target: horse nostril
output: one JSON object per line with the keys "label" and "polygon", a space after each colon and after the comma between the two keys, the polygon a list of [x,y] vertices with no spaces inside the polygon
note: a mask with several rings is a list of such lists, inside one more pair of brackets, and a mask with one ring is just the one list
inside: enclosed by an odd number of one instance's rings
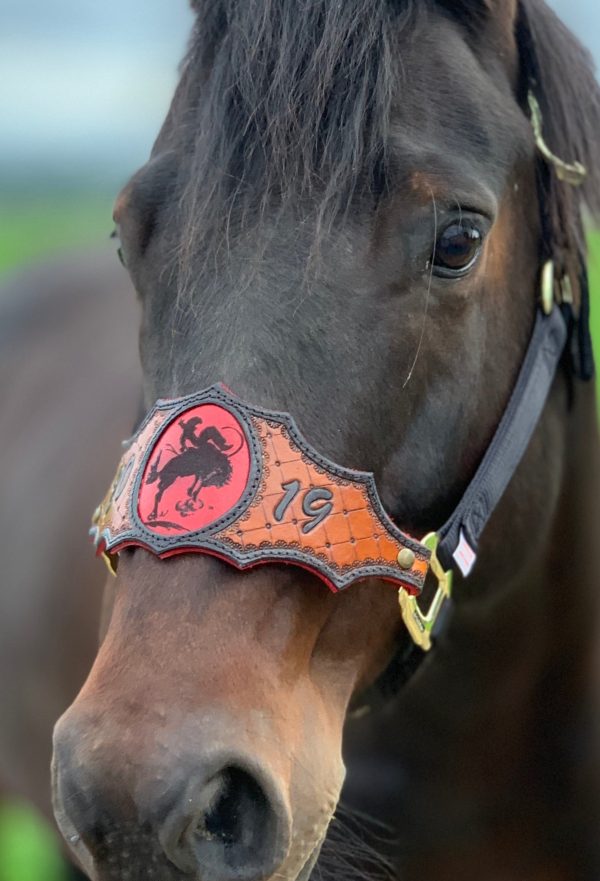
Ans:
{"label": "horse nostril", "polygon": [[240,843],[244,846],[249,846],[255,841],[268,816],[268,804],[262,789],[250,776],[240,769],[232,768],[222,772],[222,789],[212,808],[206,813],[202,828],[197,829],[197,834],[209,838],[213,836],[227,844]]}
{"label": "horse nostril", "polygon": [[267,796],[267,789],[252,775],[239,767],[227,766],[200,786],[188,787],[183,804],[175,808],[163,827],[161,839],[166,854],[177,867],[186,872],[200,871],[200,875],[216,881],[254,881],[271,876],[285,859],[289,845],[290,825],[288,815],[281,801],[275,795]]}

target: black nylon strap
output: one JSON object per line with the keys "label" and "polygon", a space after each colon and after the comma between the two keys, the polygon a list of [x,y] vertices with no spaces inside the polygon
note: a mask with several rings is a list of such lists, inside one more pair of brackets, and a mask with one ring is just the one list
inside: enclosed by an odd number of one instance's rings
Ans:
{"label": "black nylon strap", "polygon": [[439,531],[440,543],[437,550],[438,559],[446,571],[458,565],[464,574],[468,574],[455,555],[460,546],[467,542],[467,554],[475,556],[480,536],[512,477],[529,443],[545,405],[567,338],[567,328],[559,307],[555,307],[548,317],[539,310],[531,340],[514,390],[495,435],[461,501],[451,517]]}

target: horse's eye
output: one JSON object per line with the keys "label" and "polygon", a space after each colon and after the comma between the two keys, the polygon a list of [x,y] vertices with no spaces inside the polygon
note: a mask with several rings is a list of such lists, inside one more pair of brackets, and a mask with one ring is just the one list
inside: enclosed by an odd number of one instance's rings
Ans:
{"label": "horse's eye", "polygon": [[475,263],[480,253],[483,240],[483,235],[480,229],[469,219],[463,218],[446,227],[436,241],[433,263],[434,272],[443,277],[457,277],[465,274]]}

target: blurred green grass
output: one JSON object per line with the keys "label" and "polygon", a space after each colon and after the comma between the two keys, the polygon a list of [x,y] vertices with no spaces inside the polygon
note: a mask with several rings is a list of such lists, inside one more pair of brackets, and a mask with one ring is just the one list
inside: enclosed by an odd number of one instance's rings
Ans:
{"label": "blurred green grass", "polygon": [[57,848],[56,838],[50,829],[28,808],[22,805],[16,804],[0,806],[0,881],[65,881],[65,865]]}
{"label": "blurred green grass", "polygon": [[112,229],[112,197],[104,194],[88,193],[74,193],[60,196],[19,197],[14,193],[0,198],[0,274],[62,250],[92,245],[107,239]]}
{"label": "blurred green grass", "polygon": [[[111,231],[111,199],[105,196],[76,194],[59,200],[20,200],[14,199],[4,200],[0,207],[0,273],[14,269],[62,250],[91,245],[103,241]],[[43,821],[27,808],[20,805],[0,806],[0,881],[66,881],[66,870],[52,833]],[[592,289],[592,324],[597,350],[600,354],[600,231],[590,234],[590,278]]]}

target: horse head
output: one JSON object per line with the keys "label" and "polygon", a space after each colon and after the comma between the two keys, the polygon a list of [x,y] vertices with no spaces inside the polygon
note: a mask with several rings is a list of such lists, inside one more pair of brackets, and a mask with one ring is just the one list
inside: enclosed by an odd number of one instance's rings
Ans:
{"label": "horse head", "polygon": [[[291,413],[309,444],[341,466],[373,472],[383,505],[401,528],[420,536],[443,523],[458,502],[488,445],[510,397],[533,328],[549,218],[561,218],[563,272],[570,280],[576,308],[581,299],[582,201],[598,206],[597,167],[592,151],[600,127],[596,86],[580,48],[541,2],[338,0],[194,0],[197,22],[176,94],[149,161],[121,192],[115,214],[126,262],[142,302],[141,353],[146,403],[188,394],[221,382],[255,406]],[[77,699],[58,724],[55,736],[55,804],[60,826],[92,879],[307,880],[338,802],[344,776],[342,736],[349,706],[408,642],[392,587],[372,577],[334,596],[313,574],[295,566],[269,565],[241,572],[209,556],[181,554],[165,560],[138,548],[120,555],[113,613],[92,671]],[[545,555],[565,483],[566,408],[571,381],[560,373],[523,464],[502,501],[463,596],[492,607],[507,595],[532,596],[522,583]],[[464,616],[423,675],[440,717],[414,692],[410,746],[432,737],[455,700],[444,678],[451,640],[460,645],[486,615],[466,602]],[[526,96],[533,87],[542,108],[545,134],[557,154],[589,165],[588,179],[578,193],[551,179],[537,149]],[[495,666],[470,662],[461,683]],[[423,767],[423,760],[405,766],[407,776]]]}

